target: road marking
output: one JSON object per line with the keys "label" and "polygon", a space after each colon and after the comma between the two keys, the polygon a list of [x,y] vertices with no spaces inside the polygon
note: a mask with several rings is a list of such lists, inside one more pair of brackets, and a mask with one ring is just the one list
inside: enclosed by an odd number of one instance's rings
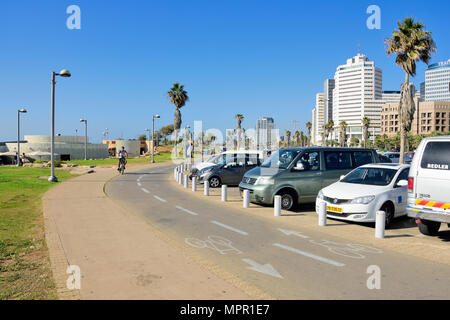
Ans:
{"label": "road marking", "polygon": [[140,188],[142,185],[139,181],[137,184]]}
{"label": "road marking", "polygon": [[345,264],[319,256],[306,252],[299,250],[295,248],[280,244],[276,243],[272,245],[275,246],[304,256],[329,264],[340,267],[345,266]]}
{"label": "road marking", "polygon": [[158,200],[165,203],[166,202],[168,201],[155,195],[153,197]]}
{"label": "road marking", "polygon": [[248,235],[248,233],[244,231],[242,231],[233,227],[223,224],[217,221],[213,221],[215,220],[209,222],[211,222],[212,223],[234,232],[244,235]]}
{"label": "road marking", "polygon": [[309,238],[309,236],[304,235],[301,233],[297,231],[283,229],[279,228],[278,230],[285,234],[286,235],[293,235],[303,238]]}
{"label": "road marking", "polygon": [[197,216],[198,214],[182,207],[178,206],[176,206],[176,208],[187,213],[192,215]]}
{"label": "road marking", "polygon": [[143,188],[141,188],[142,191],[146,193],[150,193],[147,189]]}
{"label": "road marking", "polygon": [[265,264],[263,265],[256,262],[250,259],[241,259],[245,262],[251,265],[251,267],[247,267],[247,269],[249,269],[262,273],[275,277],[283,279],[283,276],[270,264]]}

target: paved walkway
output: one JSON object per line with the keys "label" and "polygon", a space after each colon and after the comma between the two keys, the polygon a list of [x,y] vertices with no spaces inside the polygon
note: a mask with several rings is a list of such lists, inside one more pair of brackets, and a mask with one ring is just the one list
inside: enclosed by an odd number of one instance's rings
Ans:
{"label": "paved walkway", "polygon": [[[47,244],[49,249],[52,268],[57,285],[58,293],[61,299],[247,299],[251,298],[241,290],[195,263],[163,235],[149,225],[116,204],[103,193],[104,183],[118,174],[113,168],[96,168],[94,173],[81,176],[56,186],[46,193],[43,199]],[[66,283],[69,276],[66,272],[68,265],[78,265],[81,271],[81,290],[67,290]]]}

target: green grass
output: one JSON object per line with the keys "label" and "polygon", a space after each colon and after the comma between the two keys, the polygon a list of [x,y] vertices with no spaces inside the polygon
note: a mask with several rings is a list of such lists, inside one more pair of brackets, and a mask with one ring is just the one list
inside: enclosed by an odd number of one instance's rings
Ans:
{"label": "green grass", "polygon": [[[45,239],[41,199],[42,195],[54,185],[56,185],[40,178],[50,175],[50,169],[46,168],[10,167],[0,167],[0,299],[57,299],[57,294],[51,271]],[[56,175],[61,183],[72,176],[68,170],[57,170]]]}
{"label": "green grass", "polygon": [[[109,158],[107,159],[85,160],[77,160],[65,161],[62,163],[73,164],[84,165],[88,166],[93,165],[117,165],[118,163],[118,159],[116,158]],[[171,153],[169,152],[165,152],[154,156],[155,162],[158,162],[156,163],[167,161],[171,159]],[[150,163],[151,161],[151,157],[147,157],[145,158],[128,158],[127,161],[129,163]]]}

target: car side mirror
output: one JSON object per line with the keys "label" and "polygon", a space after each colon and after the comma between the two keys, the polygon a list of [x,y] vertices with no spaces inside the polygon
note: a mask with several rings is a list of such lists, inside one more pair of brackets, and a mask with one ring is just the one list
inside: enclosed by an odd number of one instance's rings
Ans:
{"label": "car side mirror", "polygon": [[298,171],[304,171],[305,169],[303,163],[299,162],[298,161],[296,165],[293,169],[293,170]]}
{"label": "car side mirror", "polygon": [[396,187],[404,187],[408,186],[408,181],[406,180],[400,180],[396,185]]}

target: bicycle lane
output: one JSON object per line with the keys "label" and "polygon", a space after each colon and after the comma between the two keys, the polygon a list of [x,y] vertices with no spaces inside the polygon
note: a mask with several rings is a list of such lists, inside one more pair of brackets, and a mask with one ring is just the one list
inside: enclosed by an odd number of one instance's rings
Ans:
{"label": "bicycle lane", "polygon": [[[447,266],[428,262],[408,256],[354,245],[345,240],[316,231],[288,230],[284,224],[269,223],[253,216],[247,216],[219,206],[190,197],[187,193],[176,190],[170,185],[170,169],[161,169],[162,173],[138,174],[131,178],[125,175],[108,184],[106,188],[107,194],[113,198],[119,200],[136,214],[155,226],[183,246],[192,248],[208,261],[233,274],[244,282],[248,282],[275,297],[285,299],[314,298],[368,298],[445,298],[449,282],[450,271]],[[371,265],[370,271],[381,270],[381,289],[368,290],[367,281],[371,274],[366,273]],[[430,288],[425,293],[422,288]]]}

